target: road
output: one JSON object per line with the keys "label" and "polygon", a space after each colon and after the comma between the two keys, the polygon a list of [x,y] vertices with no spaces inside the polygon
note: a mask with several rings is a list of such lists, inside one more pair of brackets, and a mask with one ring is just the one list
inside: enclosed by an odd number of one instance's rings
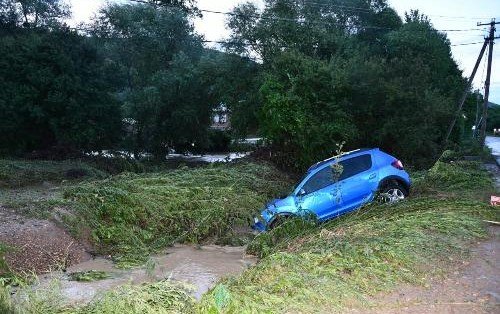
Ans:
{"label": "road", "polygon": [[500,137],[488,136],[487,136],[485,140],[486,145],[492,150],[492,154],[493,156],[496,160],[498,165],[500,165]]}

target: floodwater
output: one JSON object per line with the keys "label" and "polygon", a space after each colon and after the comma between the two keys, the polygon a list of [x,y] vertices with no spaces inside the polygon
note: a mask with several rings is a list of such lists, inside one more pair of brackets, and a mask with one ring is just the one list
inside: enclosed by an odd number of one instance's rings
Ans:
{"label": "floodwater", "polygon": [[249,155],[248,151],[247,153],[238,153],[218,154],[196,155],[171,154],[166,156],[167,161],[168,160],[176,159],[181,160],[192,162],[200,162],[211,163],[224,162],[228,162],[245,157]]}
{"label": "floodwater", "polygon": [[[183,154],[171,153],[165,156],[165,160],[179,160],[189,162],[216,163],[225,162],[229,162],[246,157],[251,153],[247,152],[228,152],[230,153],[210,154],[199,155],[191,154]],[[108,158],[124,157],[131,158],[135,158],[135,155],[133,153],[125,151],[112,152],[107,150],[105,150],[98,152],[92,152],[87,155],[94,156],[102,156]],[[141,154],[140,157],[143,158],[148,158],[152,156],[151,154]]]}
{"label": "floodwater", "polygon": [[485,144],[492,150],[492,154],[493,156],[497,161],[498,164],[500,161],[500,137],[488,136],[487,136],[485,140]]}
{"label": "floodwater", "polygon": [[112,262],[104,258],[97,258],[68,268],[66,273],[80,272],[93,270],[107,272],[111,278],[90,282],[83,282],[71,281],[66,274],[59,272],[54,272],[40,278],[40,282],[34,289],[43,289],[48,287],[57,279],[60,291],[67,305],[80,305],[90,302],[94,297],[114,288],[128,284],[136,285],[168,279],[186,284],[191,290],[194,297],[198,299],[221,279],[230,276],[238,275],[249,267],[254,265],[257,261],[256,257],[245,255],[245,247],[227,247],[212,245],[197,247],[182,245],[177,245],[168,249],[166,254],[151,257],[151,261],[146,264],[155,266],[137,268],[125,270],[115,268]]}

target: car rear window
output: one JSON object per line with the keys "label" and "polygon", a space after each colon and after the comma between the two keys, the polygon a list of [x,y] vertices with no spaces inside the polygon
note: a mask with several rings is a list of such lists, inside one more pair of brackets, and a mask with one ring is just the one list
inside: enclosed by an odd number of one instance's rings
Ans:
{"label": "car rear window", "polygon": [[369,170],[372,166],[372,160],[370,154],[366,154],[355,157],[339,162],[342,165],[343,169],[341,174],[339,180],[343,180],[351,177],[365,171]]}

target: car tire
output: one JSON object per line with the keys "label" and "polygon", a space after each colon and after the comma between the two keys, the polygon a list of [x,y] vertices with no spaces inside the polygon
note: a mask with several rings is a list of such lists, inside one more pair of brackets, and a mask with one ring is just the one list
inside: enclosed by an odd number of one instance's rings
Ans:
{"label": "car tire", "polygon": [[376,198],[377,202],[381,204],[391,203],[395,203],[405,199],[408,195],[408,191],[399,183],[396,181],[390,181],[382,186],[382,188],[380,188]]}
{"label": "car tire", "polygon": [[270,225],[269,229],[272,230],[281,225],[292,216],[288,215],[279,215],[274,219]]}

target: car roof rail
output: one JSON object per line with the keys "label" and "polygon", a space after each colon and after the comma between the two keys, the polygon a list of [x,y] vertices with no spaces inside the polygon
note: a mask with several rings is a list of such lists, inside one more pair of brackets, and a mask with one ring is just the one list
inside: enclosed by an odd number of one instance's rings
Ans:
{"label": "car roof rail", "polygon": [[358,149],[350,151],[343,153],[340,155],[336,155],[327,159],[318,162],[310,167],[307,171],[308,172],[318,168],[319,167],[337,158],[340,158],[348,156],[354,154],[358,153],[363,152],[374,150],[378,150],[378,148],[362,148]]}

